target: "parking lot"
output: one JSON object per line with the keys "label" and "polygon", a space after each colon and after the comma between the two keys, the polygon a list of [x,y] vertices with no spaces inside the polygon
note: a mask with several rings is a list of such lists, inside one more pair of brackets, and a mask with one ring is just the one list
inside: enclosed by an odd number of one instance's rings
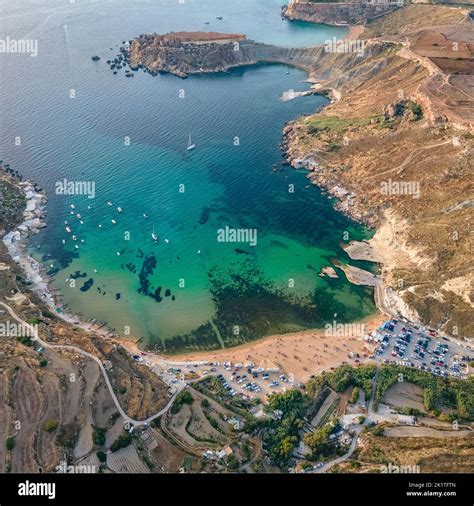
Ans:
{"label": "parking lot", "polygon": [[254,397],[258,397],[262,399],[266,396],[274,392],[281,392],[291,388],[298,387],[287,376],[276,369],[264,369],[260,367],[254,367],[252,363],[243,365],[239,364],[233,365],[227,362],[219,368],[223,371],[216,376],[232,397],[239,393],[248,398]]}
{"label": "parking lot", "polygon": [[277,368],[267,369],[256,367],[250,362],[243,364],[227,362],[203,362],[197,363],[171,364],[164,361],[151,362],[147,353],[140,355],[133,355],[133,359],[144,363],[152,368],[170,387],[173,392],[187,381],[194,381],[211,376],[215,376],[232,397],[240,394],[249,400],[256,397],[265,402],[267,395],[276,392],[280,393],[290,388],[295,388],[301,385],[295,383]]}
{"label": "parking lot", "polygon": [[417,368],[428,371],[441,376],[465,377],[468,372],[468,362],[474,358],[474,353],[470,348],[438,334],[436,331],[393,319],[386,322],[382,328],[373,332],[370,337],[378,345],[371,358],[386,363],[393,363]]}

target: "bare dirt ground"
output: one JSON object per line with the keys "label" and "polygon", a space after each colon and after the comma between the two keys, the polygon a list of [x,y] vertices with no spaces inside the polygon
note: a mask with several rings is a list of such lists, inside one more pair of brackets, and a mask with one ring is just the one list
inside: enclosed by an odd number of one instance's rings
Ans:
{"label": "bare dirt ground", "polygon": [[428,437],[424,436],[414,437],[394,437],[376,436],[371,433],[361,434],[360,443],[354,458],[364,465],[372,463],[372,471],[380,472],[381,462],[403,463],[403,465],[419,465],[421,473],[438,472],[474,472],[474,435],[471,431],[469,434],[458,437]]}
{"label": "bare dirt ground", "polygon": [[399,427],[392,427],[384,429],[384,436],[391,437],[421,437],[444,438],[451,438],[462,437],[473,434],[473,432],[468,430],[449,431],[445,430],[440,430],[424,427],[415,427],[401,426]]}
{"label": "bare dirt ground", "polygon": [[120,417],[118,417],[113,424],[108,430],[106,434],[106,440],[105,447],[109,449],[111,445],[120,435],[124,434],[124,420]]}
{"label": "bare dirt ground", "polygon": [[111,415],[117,411],[117,410],[109,394],[109,392],[104,382],[101,377],[97,383],[97,387],[95,392],[94,401],[94,417],[98,426],[103,427],[107,426]]}
{"label": "bare dirt ground", "polygon": [[383,403],[390,404],[395,407],[409,407],[417,409],[423,412],[426,412],[423,402],[423,389],[420,387],[411,383],[405,382],[399,382],[387,389],[383,397]]}
{"label": "bare dirt ground", "polygon": [[74,457],[79,458],[85,455],[91,451],[93,447],[92,435],[93,429],[93,418],[91,406],[95,387],[100,376],[100,372],[96,362],[88,361],[84,368],[83,375],[86,385],[83,392],[81,414],[80,418],[83,424],[79,436],[77,444],[74,450]]}
{"label": "bare dirt ground", "polygon": [[211,426],[210,423],[204,414],[203,410],[199,402],[195,402],[191,405],[192,413],[192,418],[191,423],[187,426],[187,431],[192,437],[198,441],[206,440],[210,441],[212,440],[219,443],[225,443],[226,441],[223,435]]}
{"label": "bare dirt ground", "polygon": [[195,457],[189,457],[186,453],[169,442],[159,431],[152,429],[155,438],[158,443],[158,445],[151,453],[158,467],[159,471],[164,472],[178,472],[179,469],[185,458],[191,458],[194,463]]}
{"label": "bare dirt ground", "polygon": [[[9,384],[7,374],[5,371],[0,374],[0,419],[2,422],[0,425],[0,441],[4,442],[10,434],[11,418],[11,410],[6,401],[7,390]],[[8,457],[5,444],[0,444],[0,472],[5,472]]]}
{"label": "bare dirt ground", "polygon": [[14,404],[14,412],[15,420],[20,421],[21,427],[15,438],[15,447],[12,452],[11,464],[12,472],[38,472],[38,466],[34,458],[33,452],[36,430],[38,430],[41,418],[42,408],[42,397],[33,371],[27,367],[23,361],[19,359],[18,363],[19,369],[15,371],[12,381],[13,381],[11,398]]}
{"label": "bare dirt ground", "polygon": [[107,466],[113,471],[117,473],[149,473],[150,471],[148,467],[143,463],[134,445],[130,443],[130,445],[115,452],[107,455]]}
{"label": "bare dirt ground", "polygon": [[43,403],[43,414],[40,423],[40,428],[36,434],[36,458],[39,465],[44,471],[51,471],[53,464],[59,460],[59,450],[55,443],[55,434],[41,429],[48,420],[57,420],[60,424],[62,420],[62,412],[60,386],[58,377],[51,373],[46,372],[42,375],[41,384]]}

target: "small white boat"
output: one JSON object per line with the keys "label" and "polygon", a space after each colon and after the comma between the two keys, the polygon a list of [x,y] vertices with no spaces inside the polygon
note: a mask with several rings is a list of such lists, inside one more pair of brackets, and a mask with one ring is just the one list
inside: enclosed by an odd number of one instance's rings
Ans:
{"label": "small white boat", "polygon": [[148,216],[145,212],[143,215],[144,218],[148,218]]}
{"label": "small white boat", "polygon": [[102,228],[102,224],[100,224],[99,223],[98,228]]}
{"label": "small white boat", "polygon": [[190,133],[189,136],[187,150],[189,151],[193,149],[195,149],[196,145],[192,143],[192,138]]}
{"label": "small white boat", "polygon": [[75,209],[75,205],[73,204],[70,205],[71,209]]}
{"label": "small white boat", "polygon": [[117,256],[120,256],[122,254],[120,252],[116,252]]}
{"label": "small white boat", "polygon": [[116,224],[117,223],[116,220],[112,219],[111,222],[112,224]]}
{"label": "small white boat", "polygon": [[85,221],[80,220],[80,224],[82,224],[83,226],[84,222]]}
{"label": "small white boat", "polygon": [[78,219],[81,219],[81,214],[77,213],[76,215]]}
{"label": "small white boat", "polygon": [[113,205],[112,202],[108,201],[107,204],[107,205],[112,206]]}
{"label": "small white boat", "polygon": [[65,244],[66,242],[66,241],[64,238],[62,241],[62,244]]}
{"label": "small white boat", "polygon": [[82,238],[80,242],[82,243],[85,243],[85,240],[83,239]]}
{"label": "small white boat", "polygon": [[97,269],[92,270],[95,272],[93,273],[97,273],[98,272]]}
{"label": "small white boat", "polygon": [[165,238],[165,242],[167,243],[171,242],[169,240]]}
{"label": "small white boat", "polygon": [[67,226],[65,229],[68,233],[71,233],[71,231],[70,227]]}
{"label": "small white boat", "polygon": [[68,223],[67,219],[65,222],[64,220],[64,224],[67,225]]}
{"label": "small white boat", "polygon": [[117,207],[117,211],[120,213],[122,213],[122,211],[123,211],[121,207]]}
{"label": "small white boat", "polygon": [[196,252],[200,255],[201,254],[201,250],[199,250]]}
{"label": "small white boat", "polygon": [[77,245],[75,245],[75,249],[79,249],[79,246]]}
{"label": "small white boat", "polygon": [[72,237],[73,241],[76,241],[77,239],[77,238],[74,234]]}
{"label": "small white boat", "polygon": [[158,241],[158,237],[155,233],[154,225],[153,224],[152,235],[151,233],[153,241],[156,241],[154,242]]}
{"label": "small white boat", "polygon": [[91,206],[88,206],[88,210],[91,210]]}

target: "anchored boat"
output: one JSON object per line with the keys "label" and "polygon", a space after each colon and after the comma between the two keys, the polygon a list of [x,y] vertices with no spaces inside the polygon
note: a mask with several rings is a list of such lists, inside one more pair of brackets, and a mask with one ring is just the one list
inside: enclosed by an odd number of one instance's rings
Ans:
{"label": "anchored boat", "polygon": [[195,149],[196,145],[192,143],[192,138],[190,133],[189,136],[187,150],[189,151],[193,149]]}

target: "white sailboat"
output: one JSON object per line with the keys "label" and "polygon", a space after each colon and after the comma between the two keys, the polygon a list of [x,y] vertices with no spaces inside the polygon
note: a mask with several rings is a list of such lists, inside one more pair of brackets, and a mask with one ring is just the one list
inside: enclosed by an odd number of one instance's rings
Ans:
{"label": "white sailboat", "polygon": [[155,233],[154,225],[153,224],[152,235],[151,233],[153,241],[156,241],[154,242],[158,241],[158,237]]}
{"label": "white sailboat", "polygon": [[196,145],[192,143],[192,138],[190,133],[189,135],[188,144],[187,149],[188,151],[193,149],[197,146]]}

